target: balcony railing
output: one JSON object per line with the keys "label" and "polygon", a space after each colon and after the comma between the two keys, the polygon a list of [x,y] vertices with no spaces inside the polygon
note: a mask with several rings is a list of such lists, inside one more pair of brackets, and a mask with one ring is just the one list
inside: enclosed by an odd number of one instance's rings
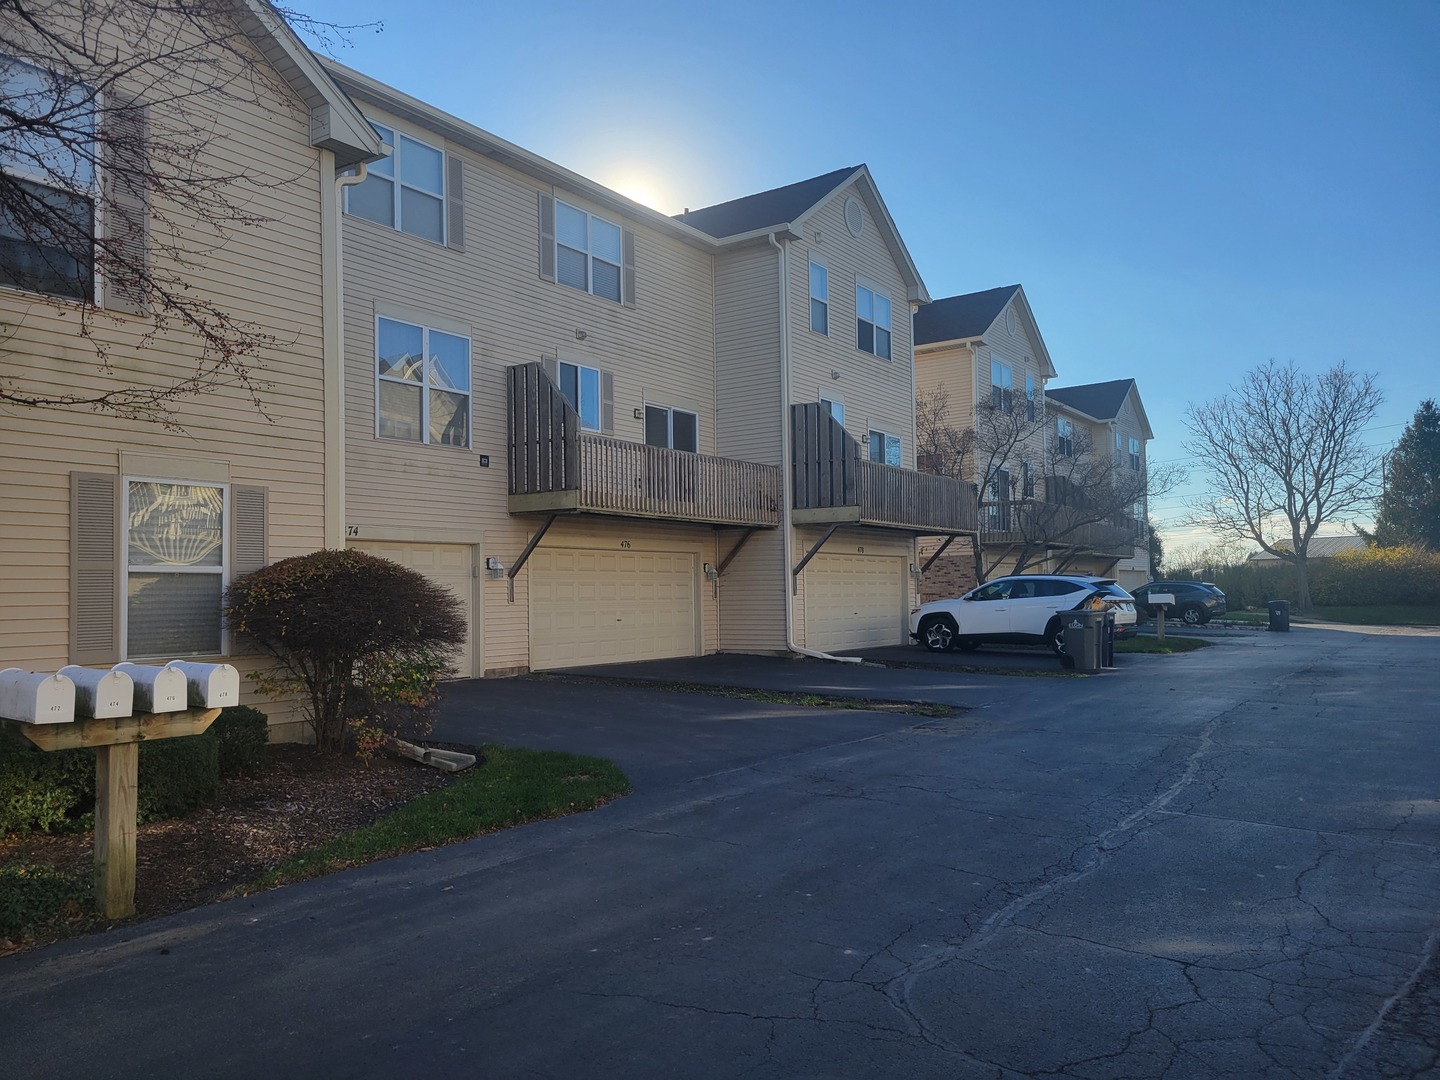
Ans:
{"label": "balcony railing", "polygon": [[1028,544],[1053,548],[1080,548],[1100,554],[1130,557],[1137,541],[1137,531],[1134,522],[1082,521],[1082,512],[1061,505],[1033,500],[984,501],[980,505],[979,534],[982,544]]}
{"label": "balcony railing", "polygon": [[779,471],[778,467],[640,444],[581,430],[579,416],[538,362],[507,368],[509,503],[510,513],[590,513],[748,527],[776,527],[779,522]]}
{"label": "balcony railing", "polygon": [[860,444],[817,403],[792,405],[793,441],[794,521],[818,523],[846,522],[935,534],[973,532],[978,528],[976,487],[951,478],[878,463],[862,457]]}

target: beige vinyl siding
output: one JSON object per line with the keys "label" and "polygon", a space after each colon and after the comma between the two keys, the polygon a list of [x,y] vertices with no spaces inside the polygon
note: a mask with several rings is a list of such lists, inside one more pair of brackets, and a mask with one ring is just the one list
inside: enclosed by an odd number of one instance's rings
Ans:
{"label": "beige vinyl siding", "polygon": [[[712,261],[710,255],[563,191],[451,144],[444,148],[464,161],[465,251],[452,250],[349,215],[343,219],[345,258],[347,529],[361,537],[396,539],[419,530],[433,542],[480,544],[480,554],[510,567],[542,520],[507,513],[505,367],[555,356],[612,372],[614,377],[614,436],[644,442],[643,406],[647,403],[691,410],[698,415],[700,451],[716,453]],[[375,322],[377,305],[396,304],[420,322],[425,315],[466,325],[471,339],[471,445],[467,450],[376,437]],[[635,231],[636,303],[632,308],[539,277],[537,204],[541,191]],[[516,581],[516,603],[508,603],[507,581],[485,578],[481,588],[485,650],[476,667],[489,674],[528,667],[526,571]],[[545,540],[551,545],[575,528],[635,530],[651,526],[557,522]],[[366,108],[372,119],[436,143],[441,140],[378,109]],[[710,542],[699,562],[715,562],[712,529],[680,527],[688,543],[700,535]],[[714,649],[713,626],[706,639]]]}
{"label": "beige vinyl siding", "polygon": [[[268,555],[273,561],[323,546],[323,388],[320,201],[334,192],[309,141],[309,114],[297,101],[275,98],[262,108],[230,102],[213,117],[191,119],[222,134],[207,146],[206,170],[254,177],[257,184],[242,189],[246,210],[268,220],[234,230],[222,246],[205,234],[187,234],[182,241],[205,254],[183,272],[194,292],[275,339],[256,364],[263,416],[243,390],[228,388],[175,402],[172,413],[186,434],[81,409],[9,409],[0,430],[0,612],[0,665],[53,671],[69,661],[70,471],[118,474],[124,452],[226,464],[233,484],[269,488]],[[89,330],[106,349],[113,372],[100,371],[94,345],[78,337],[75,307],[0,288],[0,320],[8,325],[7,353],[23,360],[22,390],[33,393],[91,394],[120,386],[163,386],[192,374],[201,349],[193,338],[177,330],[145,338],[151,320],[107,313],[90,321]],[[282,720],[285,711],[247,692],[244,698]],[[157,203],[155,213],[184,221],[184,211]],[[232,661],[246,673],[257,661],[243,656]],[[158,265],[164,251],[150,249]]]}
{"label": "beige vinyl siding", "polygon": [[[755,532],[727,568],[720,581],[721,604],[719,650],[727,652],[780,652],[786,650],[784,606],[786,592],[790,587],[790,573],[785,564],[781,531],[774,529]],[[724,558],[739,540],[739,532],[728,530],[719,534],[720,558]]]}
{"label": "beige vinyl siding", "polygon": [[[791,308],[792,401],[808,402],[837,393],[845,403],[845,427],[858,439],[872,429],[902,436],[902,465],[914,468],[914,389],[912,383],[912,318],[905,283],[856,184],[833,192],[804,226],[804,240],[792,244],[789,263]],[[887,361],[859,349],[856,340],[856,275],[882,290],[891,303],[892,360]],[[829,333],[823,336],[809,329],[809,263],[812,256],[826,264],[829,276]],[[844,205],[852,194],[863,208],[864,224],[860,238],[853,237],[845,224]]]}
{"label": "beige vinyl siding", "polygon": [[[975,412],[976,362],[970,348],[950,347],[942,349],[927,349],[916,352],[916,399],[923,399],[942,388],[946,394],[948,424],[960,430],[973,428]],[[965,462],[969,474],[962,478],[973,482],[974,459],[973,455]]]}

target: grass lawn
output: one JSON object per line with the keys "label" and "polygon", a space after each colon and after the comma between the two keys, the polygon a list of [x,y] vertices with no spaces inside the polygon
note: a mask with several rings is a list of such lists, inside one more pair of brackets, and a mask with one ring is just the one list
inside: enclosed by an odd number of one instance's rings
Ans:
{"label": "grass lawn", "polygon": [[617,766],[602,758],[487,744],[482,748],[486,762],[458,776],[451,785],[417,798],[380,820],[287,861],[235,892],[235,896],[320,876],[375,860],[455,842],[521,824],[592,809],[630,791],[629,781]]}
{"label": "grass lawn", "polygon": [[1131,639],[1115,641],[1115,653],[1122,654],[1148,653],[1153,654],[1170,654],[1194,651],[1198,649],[1208,647],[1211,643],[1202,639],[1183,637],[1168,632],[1163,642],[1152,635],[1139,635]]}

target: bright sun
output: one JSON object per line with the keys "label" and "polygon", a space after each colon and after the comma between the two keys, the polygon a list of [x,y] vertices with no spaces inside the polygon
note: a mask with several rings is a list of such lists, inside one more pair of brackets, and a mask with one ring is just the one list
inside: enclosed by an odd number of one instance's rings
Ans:
{"label": "bright sun", "polygon": [[617,170],[612,180],[603,181],[614,190],[636,202],[663,213],[674,213],[667,205],[672,200],[662,192],[661,185],[652,176],[641,170],[631,167],[623,167]]}

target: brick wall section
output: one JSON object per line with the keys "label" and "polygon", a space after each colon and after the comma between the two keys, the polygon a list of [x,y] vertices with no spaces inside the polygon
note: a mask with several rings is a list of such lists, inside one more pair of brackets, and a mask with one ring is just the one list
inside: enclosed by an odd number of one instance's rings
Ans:
{"label": "brick wall section", "polygon": [[[955,540],[941,557],[932,564],[922,579],[920,592],[921,602],[954,598],[975,587],[978,583],[976,576],[973,543],[969,538],[962,537]],[[927,545],[922,541],[921,553],[922,565],[939,544],[933,543]]]}

